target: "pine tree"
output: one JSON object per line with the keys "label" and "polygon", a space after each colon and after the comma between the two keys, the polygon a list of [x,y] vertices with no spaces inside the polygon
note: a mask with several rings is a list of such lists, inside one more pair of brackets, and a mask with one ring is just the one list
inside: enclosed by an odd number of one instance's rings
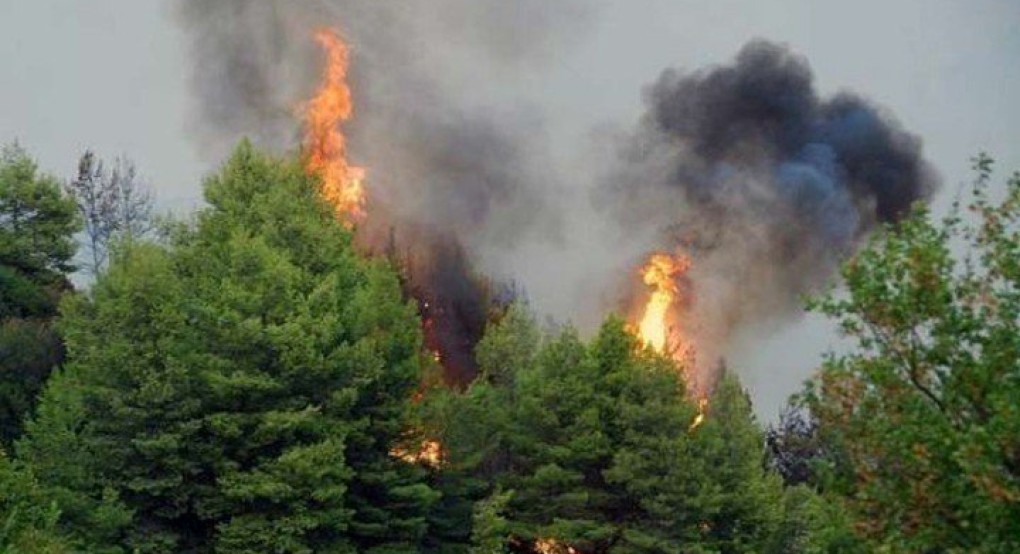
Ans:
{"label": "pine tree", "polygon": [[[397,279],[390,267],[361,259],[351,248],[351,235],[317,196],[317,184],[297,164],[269,159],[244,143],[204,189],[210,207],[199,214],[194,228],[180,228],[169,246],[130,244],[115,252],[108,272],[99,278],[90,295],[66,301],[62,325],[70,356],[65,372],[46,390],[39,416],[18,452],[38,470],[41,485],[67,504],[64,525],[95,548],[112,547],[141,552],[404,552],[416,550],[426,530],[426,510],[437,496],[424,482],[421,470],[390,455],[390,449],[404,429],[409,402],[420,377],[420,331],[413,307],[402,300]],[[110,530],[92,527],[96,506],[106,506],[110,522],[118,514],[129,516]],[[73,459],[55,458],[60,450],[76,453]]]}
{"label": "pine tree", "polygon": [[57,523],[60,513],[55,503],[47,501],[41,493],[38,484],[30,471],[10,461],[0,448],[0,529],[0,551],[9,554],[68,554],[72,552],[71,543],[57,531]]}
{"label": "pine tree", "polygon": [[494,485],[475,498],[475,551],[498,551],[503,547],[515,552],[559,551],[631,553],[688,552],[765,552],[777,541],[784,512],[781,479],[763,468],[764,437],[752,418],[749,402],[733,377],[723,381],[713,398],[707,423],[692,429],[699,408],[688,398],[680,369],[674,362],[643,348],[621,320],[609,319],[591,342],[586,344],[569,328],[541,338],[529,320],[512,311],[504,321],[490,329],[478,350],[483,376],[463,394],[442,391],[429,400],[430,422],[448,448],[447,474]]}
{"label": "pine tree", "polygon": [[60,296],[71,288],[67,275],[74,270],[71,261],[75,252],[74,234],[80,228],[73,201],[62,194],[60,187],[54,178],[40,174],[34,161],[18,146],[8,146],[0,154],[0,447],[9,447],[21,433],[23,419],[33,411],[36,398],[51,370],[62,361],[63,348],[51,325]]}

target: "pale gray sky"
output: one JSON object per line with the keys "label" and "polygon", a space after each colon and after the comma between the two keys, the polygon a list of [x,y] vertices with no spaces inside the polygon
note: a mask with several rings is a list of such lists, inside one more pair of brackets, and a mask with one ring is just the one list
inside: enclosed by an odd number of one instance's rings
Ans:
{"label": "pale gray sky", "polygon": [[[591,0],[600,6],[588,31],[571,49],[557,53],[543,71],[518,75],[512,94],[525,94],[556,116],[556,143],[561,145],[584,141],[593,127],[607,122],[628,126],[642,110],[640,90],[668,66],[690,69],[729,61],[742,44],[755,36],[786,43],[809,59],[823,94],[846,89],[864,94],[893,111],[906,128],[924,137],[926,155],[942,173],[945,184],[939,205],[969,176],[969,157],[984,149],[1000,160],[1001,170],[1020,168],[1020,0],[869,0],[853,2],[806,0]],[[88,146],[104,157],[125,154],[136,161],[142,174],[155,186],[161,206],[183,210],[198,203],[200,177],[212,169],[188,135],[188,50],[168,0],[0,0],[0,142],[20,141],[38,159],[44,169],[64,178],[72,174],[80,152]],[[808,318],[763,344],[757,343],[730,361],[736,366],[755,365],[744,377],[756,395],[760,415],[770,416],[813,366],[832,339],[828,325]]]}

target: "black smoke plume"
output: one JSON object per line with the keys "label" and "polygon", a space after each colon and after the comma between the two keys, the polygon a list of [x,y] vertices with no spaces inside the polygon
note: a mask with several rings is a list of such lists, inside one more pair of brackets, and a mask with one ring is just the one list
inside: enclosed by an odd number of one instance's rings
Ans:
{"label": "black smoke plume", "polygon": [[688,324],[700,344],[724,346],[736,328],[800,310],[802,297],[829,281],[837,267],[879,223],[898,221],[916,202],[928,199],[937,186],[933,171],[922,157],[921,139],[905,131],[888,113],[862,97],[844,92],[824,99],[815,91],[812,72],[806,61],[780,45],[756,39],[743,47],[732,64],[689,73],[667,70],[647,91],[647,113],[623,150],[623,164],[599,197],[626,228],[654,225],[660,248],[680,248],[693,257],[694,302]]}

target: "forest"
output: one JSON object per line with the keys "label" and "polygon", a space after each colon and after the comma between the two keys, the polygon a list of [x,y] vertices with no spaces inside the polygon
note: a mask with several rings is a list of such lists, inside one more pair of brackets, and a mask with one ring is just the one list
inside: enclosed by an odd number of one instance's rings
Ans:
{"label": "forest", "polygon": [[5,148],[0,163],[0,551],[10,553],[539,553],[1014,553],[1020,549],[1020,173],[1000,177],[985,154],[974,158],[974,182],[944,218],[919,203],[907,217],[877,229],[866,246],[846,261],[833,288],[808,300],[806,308],[831,318],[854,347],[825,357],[777,423],[757,422],[737,368],[725,368],[703,404],[690,394],[681,361],[646,345],[623,316],[610,315],[592,337],[565,323],[546,324],[524,300],[490,301],[483,334],[472,351],[478,370],[468,383],[449,384],[443,377],[442,359],[427,346],[422,311],[409,291],[400,260],[364,253],[299,157],[277,157],[244,142],[203,185],[205,206],[188,218],[156,217],[128,162],[107,166],[88,153],[69,182],[40,172],[30,153],[15,145]]}

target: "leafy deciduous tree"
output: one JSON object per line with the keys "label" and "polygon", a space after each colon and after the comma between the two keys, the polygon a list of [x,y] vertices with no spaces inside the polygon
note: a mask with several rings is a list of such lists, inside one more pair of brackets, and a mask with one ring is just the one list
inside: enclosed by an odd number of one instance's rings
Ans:
{"label": "leafy deciduous tree", "polygon": [[956,210],[940,222],[934,220],[927,209],[919,207],[914,215],[880,237],[844,267],[846,294],[832,294],[814,304],[814,308],[838,320],[842,331],[857,341],[856,351],[830,357],[803,397],[803,403],[818,420],[826,441],[839,447],[844,463],[831,473],[827,487],[845,495],[859,531],[877,548],[901,552],[1020,552],[1020,333],[1020,173],[1008,180],[1004,200],[995,203],[990,198],[991,160],[983,156],[976,159],[977,182],[969,208],[974,217],[969,221]]}

